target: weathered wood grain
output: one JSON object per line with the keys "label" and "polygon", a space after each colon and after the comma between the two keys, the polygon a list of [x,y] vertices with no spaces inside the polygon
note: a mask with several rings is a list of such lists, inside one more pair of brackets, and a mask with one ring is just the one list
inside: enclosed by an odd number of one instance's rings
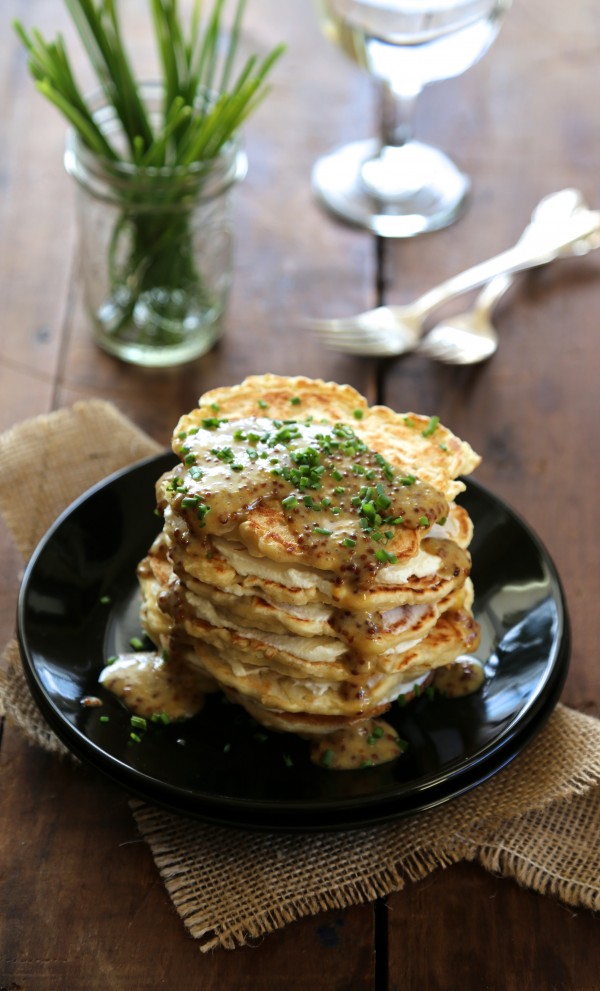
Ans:
{"label": "weathered wood grain", "polygon": [[[517,509],[546,542],[564,581],[573,623],[573,661],[563,698],[591,712],[600,704],[594,604],[600,594],[594,526],[599,473],[597,463],[599,257],[565,262],[520,279],[497,316],[501,345],[492,362],[473,370],[445,368],[411,356],[376,368],[368,362],[325,353],[300,329],[303,315],[351,312],[374,303],[380,278],[375,246],[367,235],[336,224],[314,204],[308,182],[313,159],[333,145],[370,133],[374,94],[368,80],[321,38],[308,0],[254,0],[248,6],[248,47],[264,50],[283,38],[290,48],[273,81],[273,92],[246,130],[251,172],[236,194],[236,270],[222,345],[206,358],[184,369],[152,374],[122,365],[95,349],[79,295],[72,187],[62,168],[63,124],[33,89],[12,32],[0,31],[0,134],[5,151],[0,169],[0,425],[95,394],[110,399],[164,444],[176,419],[205,389],[266,370],[315,375],[352,383],[374,398],[377,375],[384,400],[396,408],[436,413],[485,456],[477,477]],[[202,956],[174,912],[145,845],[140,843],[124,795],[89,770],[58,761],[29,746],[9,722],[0,744],[0,987],[24,991],[189,988],[253,991],[401,991],[480,991],[484,988],[526,991],[593,991],[598,985],[597,919],[588,912],[575,913],[472,866],[454,867],[390,898],[387,912],[368,906],[303,921],[269,937],[256,947]],[[515,5],[493,50],[465,76],[426,92],[417,118],[420,135],[448,150],[474,177],[470,210],[446,232],[386,246],[384,280],[389,301],[407,300],[446,276],[513,243],[540,196],[568,185],[580,187],[592,202],[598,198],[599,150],[598,113],[600,14],[593,3],[570,5],[534,0]],[[11,634],[21,561],[0,526],[0,636]],[[16,15],[50,33],[68,25],[60,0],[5,0],[5,24]],[[128,32],[139,66],[152,69],[154,55],[146,27],[146,0],[131,0],[127,6]]]}

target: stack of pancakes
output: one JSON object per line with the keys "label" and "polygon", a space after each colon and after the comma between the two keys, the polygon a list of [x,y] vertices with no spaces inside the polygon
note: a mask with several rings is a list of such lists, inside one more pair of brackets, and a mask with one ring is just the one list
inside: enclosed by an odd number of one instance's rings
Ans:
{"label": "stack of pancakes", "polygon": [[201,398],[199,408],[180,419],[172,445],[181,462],[157,482],[157,501],[165,526],[138,569],[142,593],[142,625],[164,655],[194,668],[205,690],[221,690],[267,727],[311,736],[359,723],[383,713],[398,696],[409,697],[431,678],[433,670],[476,648],[479,633],[471,612],[473,592],[469,577],[472,524],[465,510],[453,502],[464,486],[457,477],[473,470],[480,458],[433,417],[396,413],[386,407],[372,407],[352,388],[316,380],[265,375],[248,378],[239,386],[214,390]]}

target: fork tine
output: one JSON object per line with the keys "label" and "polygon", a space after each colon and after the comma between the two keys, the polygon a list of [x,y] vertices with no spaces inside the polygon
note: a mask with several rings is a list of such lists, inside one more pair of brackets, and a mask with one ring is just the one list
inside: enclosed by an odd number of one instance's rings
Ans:
{"label": "fork tine", "polygon": [[322,333],[338,333],[354,326],[355,322],[354,318],[342,319],[333,318],[329,319],[325,318],[310,318],[304,320],[303,324],[306,329],[317,334]]}
{"label": "fork tine", "polygon": [[398,349],[390,340],[375,340],[369,341],[362,337],[354,335],[341,337],[334,334],[322,334],[317,336],[322,346],[333,351],[340,351],[350,354],[375,357],[392,356],[398,353]]}

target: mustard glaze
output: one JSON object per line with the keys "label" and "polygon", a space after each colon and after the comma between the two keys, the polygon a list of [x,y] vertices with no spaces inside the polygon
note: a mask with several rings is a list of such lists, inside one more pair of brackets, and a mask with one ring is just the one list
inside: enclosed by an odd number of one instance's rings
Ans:
{"label": "mustard glaze", "polygon": [[149,653],[122,654],[112,663],[104,668],[99,679],[103,685],[123,702],[132,713],[148,718],[157,713],[165,713],[172,720],[191,718],[203,708],[204,695],[198,686],[198,679],[193,670],[173,658],[166,662],[159,653]]}
{"label": "mustard glaze", "polygon": [[379,765],[397,759],[405,749],[405,745],[393,727],[381,719],[373,719],[352,727],[344,728],[317,738],[311,745],[310,756],[311,761],[318,766],[333,770],[352,770]]}
{"label": "mustard glaze", "polygon": [[174,448],[183,462],[163,478],[163,494],[158,507],[182,520],[181,540],[187,540],[186,527],[201,541],[211,534],[230,534],[248,518],[251,510],[261,504],[271,525],[288,531],[295,552],[304,563],[334,572],[342,583],[357,583],[373,579],[380,568],[395,561],[394,540],[398,530],[426,530],[448,514],[448,502],[434,487],[391,466],[380,454],[369,449],[348,426],[249,417],[236,420],[206,419],[208,426],[183,432]]}
{"label": "mustard glaze", "polygon": [[455,698],[473,694],[481,688],[485,680],[485,673],[483,665],[476,659],[460,659],[451,664],[440,667],[435,670],[433,678],[433,685],[438,692],[448,698]]}

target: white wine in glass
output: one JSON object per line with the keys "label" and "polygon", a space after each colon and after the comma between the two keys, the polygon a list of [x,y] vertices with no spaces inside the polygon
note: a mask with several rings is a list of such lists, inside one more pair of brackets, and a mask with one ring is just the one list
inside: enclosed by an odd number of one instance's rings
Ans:
{"label": "white wine in glass", "polygon": [[313,188],[326,207],[342,218],[383,236],[406,237],[447,226],[456,219],[464,206],[471,182],[444,153],[413,138],[413,122],[415,103],[424,86],[460,75],[480,59],[493,42],[512,0],[315,0],[325,35],[380,82],[381,116],[379,140],[357,141],[319,159],[313,170]]}

